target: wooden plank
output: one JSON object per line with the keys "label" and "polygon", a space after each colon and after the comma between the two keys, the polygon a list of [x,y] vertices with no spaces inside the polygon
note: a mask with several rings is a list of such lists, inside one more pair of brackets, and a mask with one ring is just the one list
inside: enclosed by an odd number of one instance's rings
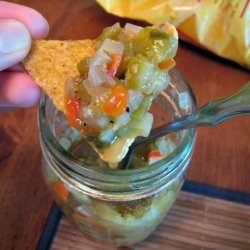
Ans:
{"label": "wooden plank", "polygon": [[[131,249],[153,250],[157,249],[216,249],[221,250],[250,249],[250,206],[239,204],[205,196],[182,191],[176,203],[171,210],[162,223],[148,239]],[[105,246],[87,238],[74,228],[70,224],[64,217],[60,223],[52,245],[51,250],[57,250],[84,249],[96,250],[103,249],[111,250],[116,248],[109,246]]]}

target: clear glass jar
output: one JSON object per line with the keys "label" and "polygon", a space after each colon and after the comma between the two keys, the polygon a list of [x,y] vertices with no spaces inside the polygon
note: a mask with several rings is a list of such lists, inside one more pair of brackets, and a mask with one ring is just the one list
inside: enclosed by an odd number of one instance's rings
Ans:
{"label": "clear glass jar", "polygon": [[[131,169],[124,170],[110,169],[97,157],[85,143],[79,142],[77,154],[70,153],[67,149],[68,142],[78,141],[80,135],[70,128],[62,113],[57,110],[49,98],[43,94],[39,110],[39,121],[41,144],[43,155],[43,171],[45,180],[57,203],[67,218],[85,234],[99,241],[117,246],[126,246],[135,244],[143,240],[150,235],[163,219],[173,204],[183,184],[186,169],[191,159],[195,141],[195,129],[190,129],[179,132],[169,136],[169,140],[175,145],[166,157],[152,164],[148,164],[142,161],[135,160]],[[153,104],[152,109],[155,119],[155,127],[169,120],[189,113],[197,107],[194,95],[191,89],[180,74],[176,71],[171,71],[171,81],[165,92],[161,94]],[[138,150],[143,152],[144,148]]]}

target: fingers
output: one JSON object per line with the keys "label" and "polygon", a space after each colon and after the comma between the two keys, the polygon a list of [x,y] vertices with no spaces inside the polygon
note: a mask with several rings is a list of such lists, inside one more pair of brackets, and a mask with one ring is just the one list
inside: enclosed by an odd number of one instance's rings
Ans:
{"label": "fingers", "polygon": [[34,10],[30,8],[23,6],[17,4],[0,1],[0,71],[4,70],[22,60],[27,54],[30,48],[31,44],[31,38],[41,38],[45,37],[48,33],[48,24],[46,20],[41,14]]}
{"label": "fingers", "polygon": [[4,72],[0,72],[0,111],[5,111],[15,107],[29,107],[35,104],[38,100],[40,96],[40,89],[34,82],[30,76],[22,72],[23,68],[18,63],[26,56],[30,49],[32,38],[37,39],[44,38],[48,34],[49,28],[46,19],[38,12],[30,8],[16,4],[0,1],[0,71],[5,70]]}
{"label": "fingers", "polygon": [[41,38],[46,36],[49,30],[47,21],[41,14],[34,10],[30,8],[16,4],[0,1],[0,66],[0,71],[1,71],[15,64],[23,59],[27,54],[30,49],[31,43],[31,38]]}
{"label": "fingers", "polygon": [[30,107],[36,103],[39,99],[40,95],[40,89],[34,82],[32,78],[25,73],[15,72],[0,72],[0,111],[3,111],[9,109],[7,108],[22,107]]}
{"label": "fingers", "polygon": [[23,23],[27,28],[34,39],[40,39],[46,37],[48,33],[49,29],[48,23],[47,22],[45,18],[38,12],[28,7],[17,4],[0,1],[0,19],[14,19],[19,21]]}
{"label": "fingers", "polygon": [[26,72],[26,71],[22,63],[17,63],[19,64],[16,64],[12,66],[5,70],[8,71],[13,72],[11,71],[16,72]]}
{"label": "fingers", "polygon": [[25,25],[20,22],[11,19],[1,20],[0,18],[0,71],[5,69],[15,64],[21,60],[26,56],[29,51],[31,44],[31,38],[28,30]]}

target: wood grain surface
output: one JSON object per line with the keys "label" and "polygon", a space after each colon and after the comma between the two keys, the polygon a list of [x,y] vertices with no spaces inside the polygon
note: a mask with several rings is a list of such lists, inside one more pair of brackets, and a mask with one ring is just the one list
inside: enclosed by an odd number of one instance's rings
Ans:
{"label": "wood grain surface", "polygon": [[[40,235],[42,231],[51,206],[52,200],[42,180],[40,164],[41,153],[39,144],[36,112],[37,107],[29,109],[19,109],[9,112],[0,114],[0,250],[19,249],[35,249]],[[250,117],[240,117],[211,128],[200,128],[198,132],[196,149],[187,176],[189,180],[235,190],[250,192],[250,169],[249,165],[250,155]],[[238,89],[250,79],[249,71],[234,64],[181,42],[176,60],[178,69],[183,73],[195,92],[199,106],[212,99],[222,97],[230,94]],[[42,0],[19,0],[14,2],[30,6],[43,14],[47,19],[50,25],[49,39],[74,39],[95,38],[103,28],[118,21],[124,23],[128,21],[105,13],[93,0]]]}
{"label": "wood grain surface", "polygon": [[[152,234],[149,238],[133,247],[121,248],[125,250],[202,250],[249,250],[250,244],[249,233],[250,235],[250,206],[235,203],[205,196],[182,191],[173,207],[169,212],[167,216]],[[84,235],[72,225],[63,217],[61,220],[51,246],[51,250],[82,250],[84,245],[84,250],[115,250],[116,248],[106,244],[95,242]]]}

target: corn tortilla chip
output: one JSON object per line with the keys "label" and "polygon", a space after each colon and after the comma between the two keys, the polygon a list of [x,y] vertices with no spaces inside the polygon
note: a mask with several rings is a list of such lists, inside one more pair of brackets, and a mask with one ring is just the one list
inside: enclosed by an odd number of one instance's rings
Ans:
{"label": "corn tortilla chip", "polygon": [[65,113],[65,92],[64,87],[66,80],[70,77],[74,77],[79,75],[77,68],[77,63],[85,57],[90,56],[94,53],[93,44],[91,40],[75,40],[77,41],[70,40],[66,41],[50,40],[37,40],[32,43],[32,47],[30,52],[27,57],[23,61],[24,67],[28,70],[29,74],[33,77],[36,82],[46,93],[50,97],[57,108]]}

